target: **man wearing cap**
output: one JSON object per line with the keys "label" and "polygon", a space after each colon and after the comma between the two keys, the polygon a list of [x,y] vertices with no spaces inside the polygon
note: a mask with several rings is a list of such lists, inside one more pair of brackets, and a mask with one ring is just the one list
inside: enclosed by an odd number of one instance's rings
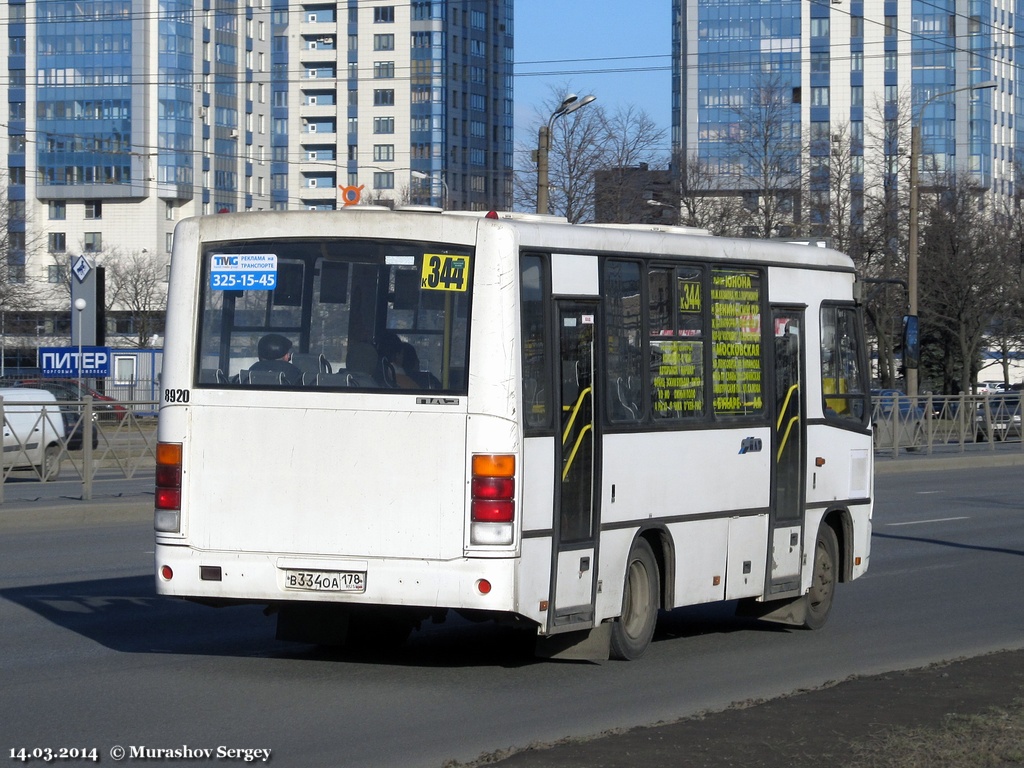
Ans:
{"label": "man wearing cap", "polygon": [[259,360],[250,367],[249,371],[266,371],[283,374],[284,383],[295,386],[302,384],[302,370],[291,363],[292,353],[292,343],[286,336],[271,333],[262,337],[258,344],[258,354]]}

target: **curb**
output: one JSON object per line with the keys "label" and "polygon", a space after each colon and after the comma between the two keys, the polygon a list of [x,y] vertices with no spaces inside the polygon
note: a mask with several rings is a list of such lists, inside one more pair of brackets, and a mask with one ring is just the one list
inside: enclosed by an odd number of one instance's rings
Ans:
{"label": "curb", "polygon": [[907,455],[896,459],[889,457],[875,457],[875,476],[908,472],[993,467],[1003,467],[1024,466],[1024,452],[1018,451],[1013,453],[1002,453],[950,454],[926,456]]}
{"label": "curb", "polygon": [[116,524],[153,519],[153,499],[143,500],[123,500],[117,499],[63,502],[60,506],[43,502],[38,506],[22,504],[14,508],[0,505],[0,531],[11,529],[39,529],[59,527],[77,523],[100,524]]}

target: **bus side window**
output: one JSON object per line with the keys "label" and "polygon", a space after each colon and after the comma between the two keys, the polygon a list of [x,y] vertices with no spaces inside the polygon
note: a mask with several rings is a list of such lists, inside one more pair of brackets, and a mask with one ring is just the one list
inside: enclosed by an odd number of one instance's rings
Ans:
{"label": "bus side window", "polygon": [[612,423],[636,423],[644,418],[643,395],[643,370],[640,266],[636,261],[610,260],[605,263],[603,279],[605,334],[606,384],[605,388],[608,417]]}
{"label": "bus side window", "polygon": [[867,409],[860,352],[861,337],[856,310],[852,307],[836,306],[823,306],[821,310],[821,382],[824,414],[828,418],[847,422],[851,426],[863,423]]}
{"label": "bus side window", "polygon": [[552,412],[551,405],[552,387],[544,384],[550,380],[550,346],[548,341],[547,310],[551,303],[548,294],[547,262],[536,254],[524,254],[521,258],[521,320],[522,370],[523,374],[522,391],[526,428],[539,430],[548,429],[552,427]]}

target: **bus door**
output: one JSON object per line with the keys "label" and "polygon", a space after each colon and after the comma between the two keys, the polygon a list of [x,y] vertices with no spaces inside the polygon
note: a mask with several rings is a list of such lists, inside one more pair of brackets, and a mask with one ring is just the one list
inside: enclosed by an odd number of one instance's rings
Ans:
{"label": "bus door", "polygon": [[805,429],[803,372],[804,366],[803,309],[772,307],[774,370],[773,452],[770,572],[767,596],[779,596],[799,589],[804,542],[803,524],[805,481]]}
{"label": "bus door", "polygon": [[594,385],[600,378],[595,375],[596,357],[595,345],[599,302],[584,300],[558,300],[556,304],[560,355],[555,374],[557,379],[554,391],[560,393],[556,407],[560,413],[559,429],[556,438],[557,453],[555,486],[556,492],[554,535],[554,609],[550,615],[551,631],[582,629],[593,625],[596,575],[596,539],[598,527],[598,513],[595,492],[598,445]]}

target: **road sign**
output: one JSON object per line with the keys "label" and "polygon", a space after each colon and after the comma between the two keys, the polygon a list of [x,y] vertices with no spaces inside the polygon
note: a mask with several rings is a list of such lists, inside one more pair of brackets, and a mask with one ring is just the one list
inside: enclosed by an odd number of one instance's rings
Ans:
{"label": "road sign", "polygon": [[92,266],[84,256],[85,255],[80,255],[74,263],[72,267],[72,271],[80,283],[84,283],[84,282],[92,270]]}

